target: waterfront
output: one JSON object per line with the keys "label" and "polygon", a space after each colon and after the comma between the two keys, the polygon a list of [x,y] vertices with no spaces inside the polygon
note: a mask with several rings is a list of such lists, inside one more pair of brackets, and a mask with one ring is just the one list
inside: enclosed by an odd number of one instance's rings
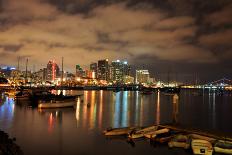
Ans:
{"label": "waterfront", "polygon": [[[144,95],[137,91],[123,91],[119,92],[105,91],[67,91],[66,94],[72,94],[83,93],[83,97],[77,101],[77,105],[75,109],[55,109],[43,110],[33,109],[29,107],[16,105],[13,99],[6,97],[2,95],[0,103],[0,129],[6,131],[12,137],[16,137],[17,143],[22,149],[26,155],[35,154],[101,154],[152,154],[156,153],[181,154],[190,154],[192,153],[181,149],[169,150],[167,146],[153,147],[148,140],[135,141],[135,146],[127,143],[125,139],[108,139],[103,136],[102,132],[105,128],[110,127],[141,126],[146,126],[154,124],[159,124],[174,123],[182,126],[196,128],[209,131],[219,132],[225,135],[231,135],[232,127],[231,121],[232,97],[231,93],[219,95],[214,91],[206,91],[182,90],[179,96],[165,95],[159,92],[155,92],[150,95]],[[86,105],[90,103],[89,107]]]}

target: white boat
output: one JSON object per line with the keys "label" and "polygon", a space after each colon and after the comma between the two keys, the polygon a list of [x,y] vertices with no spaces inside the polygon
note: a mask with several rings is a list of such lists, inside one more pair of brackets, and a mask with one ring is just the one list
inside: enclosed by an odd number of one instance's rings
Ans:
{"label": "white boat", "polygon": [[148,132],[145,134],[143,135],[147,138],[151,138],[150,139],[154,138],[158,135],[161,134],[170,132],[169,131],[169,129],[165,128],[163,129],[153,131],[149,132]]}
{"label": "white boat", "polygon": [[211,143],[215,143],[216,139],[214,138],[201,135],[197,134],[190,134],[188,135],[192,138],[190,139],[196,139],[205,140]]}
{"label": "white boat", "polygon": [[104,131],[102,132],[106,135],[104,136],[115,136],[126,135],[131,132],[131,131],[136,129],[136,127],[126,127],[124,128],[113,128],[107,129]]}
{"label": "white boat", "polygon": [[76,103],[76,101],[74,100],[52,100],[50,101],[45,102],[43,101],[39,101],[38,108],[61,108],[70,107],[74,107]]}
{"label": "white boat", "polygon": [[172,138],[170,142],[168,142],[168,145],[170,148],[175,147],[182,147],[180,148],[188,149],[190,146],[190,141],[191,143],[189,136],[185,135],[176,135],[176,136]]}
{"label": "white boat", "polygon": [[229,141],[220,140],[216,142],[214,146],[214,151],[218,153],[231,154],[232,154],[232,142],[230,141]]}
{"label": "white boat", "polygon": [[130,134],[129,132],[128,138],[134,139],[144,137],[145,134],[150,132],[155,131],[158,129],[158,126],[149,126],[151,127],[147,127],[139,130],[133,130]]}
{"label": "white boat", "polygon": [[192,139],[191,146],[194,154],[199,154],[208,155],[212,155],[213,151],[213,149],[212,145],[209,141],[200,139]]}

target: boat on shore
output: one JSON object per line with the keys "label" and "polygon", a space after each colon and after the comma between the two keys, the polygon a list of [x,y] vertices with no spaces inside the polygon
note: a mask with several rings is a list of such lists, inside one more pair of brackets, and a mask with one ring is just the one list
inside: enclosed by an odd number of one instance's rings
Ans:
{"label": "boat on shore", "polygon": [[201,135],[197,134],[190,134],[188,135],[192,138],[190,139],[196,139],[205,140],[211,143],[215,143],[216,139],[214,138]]}
{"label": "boat on shore", "polygon": [[186,149],[190,148],[190,145],[191,141],[189,136],[188,135],[184,135],[180,134],[175,136],[170,140],[172,141],[168,142],[168,146],[171,148],[176,147],[178,147]]}
{"label": "boat on shore", "polygon": [[232,142],[230,141],[229,141],[220,140],[216,142],[214,146],[214,151],[218,153],[231,154],[232,154]]}
{"label": "boat on shore", "polygon": [[128,135],[128,138],[133,139],[141,138],[144,137],[145,134],[150,132],[155,131],[158,129],[158,126],[149,126],[151,127],[146,127],[142,129],[136,130],[131,131]]}
{"label": "boat on shore", "polygon": [[110,128],[103,131],[104,135],[107,136],[119,136],[126,135],[131,132],[131,131],[136,129],[136,127],[126,127],[124,128]]}
{"label": "boat on shore", "polygon": [[169,129],[165,128],[163,129],[161,129],[149,132],[144,134],[145,137],[151,139],[155,138],[157,135],[167,133],[169,132]]}
{"label": "boat on shore", "polygon": [[212,145],[209,141],[200,139],[192,139],[191,146],[194,154],[199,154],[208,155],[212,155],[213,151],[213,149]]}

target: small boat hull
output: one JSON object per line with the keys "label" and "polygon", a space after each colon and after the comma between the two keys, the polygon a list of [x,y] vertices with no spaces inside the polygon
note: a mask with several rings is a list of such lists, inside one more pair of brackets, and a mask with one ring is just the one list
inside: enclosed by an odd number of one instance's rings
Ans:
{"label": "small boat hull", "polygon": [[151,127],[147,127],[139,130],[133,131],[131,131],[133,132],[129,134],[128,138],[135,139],[136,139],[144,137],[145,134],[150,132],[155,131],[157,130],[158,126],[149,126]]}
{"label": "small boat hull", "polygon": [[124,128],[118,128],[105,130],[103,133],[106,135],[104,136],[117,136],[126,135],[131,132],[131,131],[135,129],[135,127],[128,127]]}
{"label": "small boat hull", "polygon": [[169,131],[169,129],[165,128],[164,129],[156,130],[157,131],[152,131],[143,135],[147,138],[148,138],[152,139],[156,137],[156,135],[163,134],[164,133],[168,133]]}
{"label": "small boat hull", "polygon": [[228,154],[232,154],[232,142],[228,141],[224,141],[220,140],[219,141],[215,143],[214,148],[215,152],[220,153]]}
{"label": "small boat hull", "polygon": [[211,155],[212,155],[213,151],[213,149],[212,144],[208,141],[200,139],[193,139],[191,145],[194,155],[195,154]]}
{"label": "small boat hull", "polygon": [[168,145],[170,148],[177,147],[178,147],[186,149],[190,148],[190,140],[188,136],[184,135],[178,135],[174,137],[173,137],[169,143],[168,141]]}
{"label": "small boat hull", "polygon": [[76,103],[75,100],[73,101],[57,101],[43,102],[39,101],[38,108],[61,108],[70,107],[74,107]]}

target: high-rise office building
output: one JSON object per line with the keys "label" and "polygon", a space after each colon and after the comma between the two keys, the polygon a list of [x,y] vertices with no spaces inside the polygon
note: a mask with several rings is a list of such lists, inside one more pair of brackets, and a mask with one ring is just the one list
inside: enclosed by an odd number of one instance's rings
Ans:
{"label": "high-rise office building", "polygon": [[93,79],[97,78],[97,73],[98,67],[97,63],[91,63],[90,66],[90,78],[94,78]]}
{"label": "high-rise office building", "polygon": [[112,61],[110,68],[110,77],[111,81],[119,83],[121,83],[125,82],[124,79],[125,76],[129,76],[130,74],[130,67],[127,62],[128,61],[124,61],[116,60],[117,61]]}
{"label": "high-rise office building", "polygon": [[99,60],[98,62],[98,66],[97,77],[99,80],[103,80],[108,81],[109,77],[108,71],[109,73],[109,68],[108,59],[104,59],[106,60]]}
{"label": "high-rise office building", "polygon": [[79,78],[85,77],[85,72],[81,67],[80,65],[76,65],[76,77],[81,77]]}
{"label": "high-rise office building", "polygon": [[136,84],[138,84],[149,83],[150,81],[150,75],[148,70],[136,70],[136,82],[135,80]]}
{"label": "high-rise office building", "polygon": [[47,65],[47,78],[46,79],[50,81],[54,81],[57,76],[58,78],[60,71],[58,70],[60,70],[58,65],[56,64],[54,60],[53,61],[49,61]]}

